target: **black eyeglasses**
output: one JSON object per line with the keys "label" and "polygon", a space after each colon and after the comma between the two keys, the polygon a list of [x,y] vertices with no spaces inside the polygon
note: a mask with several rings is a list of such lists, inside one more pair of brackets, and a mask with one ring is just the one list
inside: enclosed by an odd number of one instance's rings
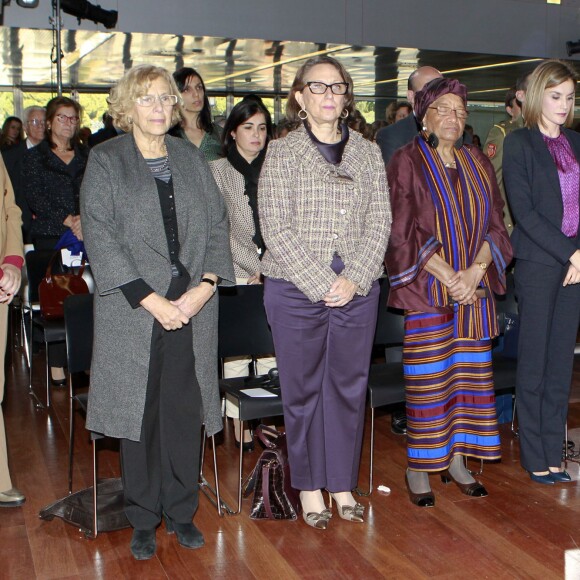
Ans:
{"label": "black eyeglasses", "polygon": [[330,87],[331,92],[336,95],[343,95],[347,93],[349,87],[349,83],[334,83],[329,85],[322,82],[311,81],[305,83],[313,94],[325,94]]}
{"label": "black eyeglasses", "polygon": [[464,109],[454,109],[448,106],[430,106],[429,109],[437,110],[438,115],[444,117],[450,116],[453,111],[458,119],[466,119],[468,116],[468,111]]}

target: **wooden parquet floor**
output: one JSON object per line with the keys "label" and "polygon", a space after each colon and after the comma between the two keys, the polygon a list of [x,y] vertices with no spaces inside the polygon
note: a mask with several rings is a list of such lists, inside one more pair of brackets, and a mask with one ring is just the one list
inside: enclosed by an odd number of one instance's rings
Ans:
{"label": "wooden parquet floor", "polygon": [[[76,528],[57,519],[49,522],[38,519],[39,510],[67,493],[68,409],[66,389],[53,389],[53,406],[49,411],[37,410],[27,393],[27,373],[20,352],[12,351],[4,408],[13,483],[27,494],[27,502],[20,508],[0,510],[0,578],[11,580],[50,579],[245,579],[262,578],[371,579],[375,578],[412,579],[520,578],[525,579],[580,578],[580,475],[577,462],[567,464],[575,482],[550,487],[533,484],[519,466],[518,445],[507,425],[501,427],[503,461],[486,465],[481,479],[491,495],[485,499],[466,498],[454,485],[445,486],[433,476],[432,486],[436,495],[436,508],[420,509],[410,503],[404,486],[405,438],[390,433],[390,417],[385,411],[377,414],[375,482],[392,488],[389,496],[376,492],[360,501],[367,506],[366,524],[349,523],[335,516],[326,532],[307,527],[303,522],[255,522],[248,518],[248,501],[241,516],[219,518],[213,506],[202,495],[195,522],[205,535],[206,547],[193,551],[184,550],[161,527],[157,534],[158,550],[154,559],[137,563],[129,553],[130,530],[102,534],[95,540],[88,540]],[[223,494],[230,505],[235,505],[236,457],[232,431],[225,432],[217,450]],[[74,489],[91,485],[91,451],[82,416],[76,422]],[[100,477],[119,476],[118,454],[110,448],[100,452]],[[369,425],[367,421],[360,482],[367,483]],[[570,405],[569,429],[580,428],[580,402]],[[39,394],[43,392],[44,354],[39,354],[35,382]],[[252,467],[258,456],[258,450],[246,457],[246,471]],[[574,392],[580,390],[580,365],[575,371]],[[211,475],[210,453],[206,455],[206,470]]]}

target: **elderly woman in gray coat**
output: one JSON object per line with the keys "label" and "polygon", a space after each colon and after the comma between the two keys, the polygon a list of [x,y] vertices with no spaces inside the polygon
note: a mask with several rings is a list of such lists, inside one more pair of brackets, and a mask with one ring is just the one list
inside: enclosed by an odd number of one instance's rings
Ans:
{"label": "elderly woman in gray coat", "polygon": [[121,460],[127,517],[134,529],[130,548],[136,559],[150,559],[156,551],[155,532],[163,514],[168,533],[175,531],[179,544],[190,549],[204,545],[203,537],[192,521],[198,502],[197,492],[201,425],[203,421],[209,435],[222,429],[216,369],[217,347],[217,284],[221,279],[228,285],[235,280],[229,246],[227,217],[223,199],[201,154],[187,141],[167,136],[168,129],[179,120],[179,94],[171,75],[164,69],[143,64],[132,69],[114,87],[108,100],[113,121],[128,134],[99,145],[91,153],[81,191],[81,211],[85,241],[96,283],[94,346],[87,429],[121,439]]}

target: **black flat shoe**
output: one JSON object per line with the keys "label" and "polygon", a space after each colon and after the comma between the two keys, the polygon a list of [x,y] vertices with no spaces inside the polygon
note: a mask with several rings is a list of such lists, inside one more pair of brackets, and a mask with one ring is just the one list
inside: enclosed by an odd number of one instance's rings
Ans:
{"label": "black flat shoe", "polygon": [[556,483],[565,482],[571,482],[572,478],[571,477],[567,471],[564,470],[560,472],[554,472],[550,471],[550,476]]}
{"label": "black flat shoe", "polygon": [[205,542],[202,534],[196,526],[192,522],[188,523],[178,523],[174,522],[165,514],[165,522],[167,533],[170,534],[175,533],[179,544],[184,547],[190,549],[196,549],[202,547]]}
{"label": "black flat shoe", "polygon": [[554,485],[555,481],[553,477],[554,474],[551,473],[543,475],[539,475],[535,474],[532,472],[529,473],[531,480],[537,483],[548,485]]}
{"label": "black flat shoe", "polygon": [[134,529],[130,546],[131,552],[136,560],[147,560],[153,557],[156,551],[156,529],[146,530],[142,530]]}
{"label": "black flat shoe", "polygon": [[449,472],[445,472],[445,473],[441,475],[441,480],[445,485],[452,482],[456,484],[463,494],[473,497],[487,497],[488,493],[484,486],[480,482],[476,481],[467,484],[463,484],[457,481],[453,478]]}
{"label": "black flat shoe", "polygon": [[[250,452],[254,451],[255,447],[253,439],[252,441],[243,443],[243,452]],[[240,449],[240,442],[236,440],[235,443],[236,448]]]}
{"label": "black flat shoe", "polygon": [[405,435],[407,432],[407,420],[406,413],[397,412],[399,413],[393,413],[391,417],[391,433],[398,435]]}
{"label": "black flat shoe", "polygon": [[409,496],[411,502],[415,505],[419,507],[434,507],[435,503],[435,498],[433,492],[431,491],[424,493],[414,493],[411,489],[408,480],[407,474],[405,474],[405,481]]}

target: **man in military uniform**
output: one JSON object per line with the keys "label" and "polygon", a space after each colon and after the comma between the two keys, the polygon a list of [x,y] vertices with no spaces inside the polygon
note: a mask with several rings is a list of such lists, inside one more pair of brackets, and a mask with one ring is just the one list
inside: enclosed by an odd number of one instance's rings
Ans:
{"label": "man in military uniform", "polygon": [[494,125],[491,129],[484,145],[483,150],[486,154],[494,167],[498,184],[503,199],[505,203],[504,210],[504,222],[509,234],[511,235],[514,225],[507,198],[503,182],[502,164],[503,156],[503,145],[506,135],[515,130],[524,127],[524,120],[522,114],[522,108],[529,74],[517,80],[515,89],[510,89],[506,95],[505,104],[506,111],[511,118]]}

